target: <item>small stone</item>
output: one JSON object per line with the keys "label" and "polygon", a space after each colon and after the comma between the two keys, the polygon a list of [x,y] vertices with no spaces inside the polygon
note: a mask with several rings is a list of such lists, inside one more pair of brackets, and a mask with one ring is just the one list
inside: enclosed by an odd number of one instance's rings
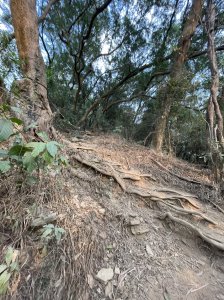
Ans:
{"label": "small stone", "polygon": [[106,211],[104,208],[100,208],[99,211],[100,214],[104,215]]}
{"label": "small stone", "polygon": [[94,287],[94,279],[92,275],[90,274],[87,275],[87,280],[88,284],[91,289]]}
{"label": "small stone", "polygon": [[224,300],[224,295],[223,295],[220,294],[215,297],[219,300]]}
{"label": "small stone", "polygon": [[108,282],[105,288],[105,296],[110,298],[111,299],[112,299],[113,293],[113,284],[110,280],[110,282]]}
{"label": "small stone", "polygon": [[146,251],[149,256],[154,256],[153,252],[150,246],[148,245],[146,245]]}
{"label": "small stone", "polygon": [[97,273],[96,277],[97,279],[105,283],[106,283],[113,278],[114,273],[112,268],[103,268]]}
{"label": "small stone", "polygon": [[140,225],[141,222],[140,219],[136,218],[132,218],[129,222],[129,223],[131,226]]}
{"label": "small stone", "polygon": [[81,140],[76,137],[72,137],[71,141],[74,142],[79,142]]}
{"label": "small stone", "polygon": [[115,267],[114,272],[115,274],[119,275],[120,273],[120,269],[117,267]]}
{"label": "small stone", "polygon": [[102,231],[104,232],[100,232],[99,235],[102,239],[106,239],[107,237],[106,232]]}
{"label": "small stone", "polygon": [[129,217],[137,217],[139,215],[137,213],[133,212],[132,211],[129,215],[131,216]]}
{"label": "small stone", "polygon": [[143,225],[131,226],[131,231],[133,235],[140,235],[146,233],[150,231],[149,227],[145,224],[141,224]]}

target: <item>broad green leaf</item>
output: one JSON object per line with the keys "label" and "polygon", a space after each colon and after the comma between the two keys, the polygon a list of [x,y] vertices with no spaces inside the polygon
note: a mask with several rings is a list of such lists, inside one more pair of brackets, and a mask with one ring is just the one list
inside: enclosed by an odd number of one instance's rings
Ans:
{"label": "broad green leaf", "polygon": [[12,247],[10,246],[7,251],[5,257],[6,264],[9,266],[12,261],[13,255],[14,252]]}
{"label": "broad green leaf", "polygon": [[14,117],[9,119],[14,123],[19,124],[17,125],[22,125],[23,123],[23,121],[17,118]]}
{"label": "broad green leaf", "polygon": [[0,265],[0,274],[8,268],[8,266],[4,264]]}
{"label": "broad green leaf", "polygon": [[45,147],[46,149],[46,144],[42,142],[33,142],[29,143],[25,146],[33,148],[33,152],[32,150],[31,154],[34,158],[35,157],[39,156],[43,151],[44,153]]}
{"label": "broad green leaf", "polygon": [[11,121],[6,119],[0,119],[0,142],[7,140],[13,133],[13,126]]}
{"label": "broad green leaf", "polygon": [[0,149],[0,158],[4,158],[8,156],[8,151],[4,150],[5,149]]}
{"label": "broad green leaf", "polygon": [[9,272],[5,271],[0,275],[0,295],[1,295],[5,294],[8,288],[9,281],[11,274]]}
{"label": "broad green leaf", "polygon": [[33,149],[23,146],[25,145],[16,145],[12,147],[11,147],[8,153],[10,155],[23,156],[27,151],[31,151]]}
{"label": "broad green leaf", "polygon": [[3,173],[7,172],[11,168],[10,161],[6,160],[7,161],[0,161],[0,172]]}
{"label": "broad green leaf", "polygon": [[52,157],[55,157],[57,153],[58,149],[58,145],[59,145],[58,143],[54,141],[51,141],[47,143],[46,146],[47,150]]}
{"label": "broad green leaf", "polygon": [[30,173],[32,173],[36,168],[37,170],[37,164],[34,157],[32,156],[30,152],[26,152],[24,156],[23,157],[23,167]]}
{"label": "broad green leaf", "polygon": [[46,132],[42,131],[43,132],[38,132],[37,134],[44,142],[48,142],[49,140],[49,138]]}
{"label": "broad green leaf", "polygon": [[50,152],[44,152],[43,154],[43,158],[46,163],[47,165],[48,163],[48,165],[52,163],[53,159],[53,157],[48,153]]}

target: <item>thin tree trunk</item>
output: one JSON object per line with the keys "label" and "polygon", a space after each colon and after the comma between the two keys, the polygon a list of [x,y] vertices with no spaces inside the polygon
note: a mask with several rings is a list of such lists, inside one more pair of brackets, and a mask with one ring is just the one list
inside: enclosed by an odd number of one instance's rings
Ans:
{"label": "thin tree trunk", "polygon": [[223,123],[223,117],[219,105],[218,101],[219,79],[219,73],[215,49],[215,34],[214,30],[216,13],[214,4],[212,0],[208,0],[207,11],[206,23],[206,27],[208,38],[208,54],[210,65],[211,75],[212,79],[211,80],[210,97],[208,105],[207,117],[209,128],[208,143],[211,155],[212,161],[213,172],[215,177],[215,180],[219,182],[222,178],[223,172],[223,161],[221,153],[224,151]]}
{"label": "thin tree trunk", "polygon": [[162,151],[163,142],[164,142],[165,131],[172,104],[174,101],[175,96],[173,92],[178,81],[180,81],[182,71],[184,63],[187,58],[187,53],[189,49],[191,43],[191,39],[195,31],[199,21],[202,10],[202,0],[194,0],[188,17],[184,25],[180,40],[179,39],[178,49],[174,56],[174,60],[171,71],[170,75],[170,79],[165,88],[163,88],[160,99],[161,103],[161,114],[158,118],[156,123],[155,130],[152,140],[152,147],[157,151]]}
{"label": "thin tree trunk", "polygon": [[45,66],[39,46],[38,23],[36,8],[36,0],[11,0],[10,5],[15,36],[20,60],[23,79],[15,82],[15,85],[19,94],[19,100],[16,100],[18,106],[23,110],[22,118],[26,126],[30,126],[32,124],[36,124],[39,130],[48,130],[51,122],[52,114],[48,101],[47,92],[47,84],[45,70]]}

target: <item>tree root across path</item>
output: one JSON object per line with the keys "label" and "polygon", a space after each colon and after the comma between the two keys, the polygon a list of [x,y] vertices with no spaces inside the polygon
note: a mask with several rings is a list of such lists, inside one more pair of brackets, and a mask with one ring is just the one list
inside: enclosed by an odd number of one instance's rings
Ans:
{"label": "tree root across path", "polygon": [[[94,149],[94,156],[93,155],[82,150],[93,151],[85,145],[78,147],[72,143],[65,141],[73,151],[71,157],[76,161],[106,176],[111,177],[116,181],[124,192],[129,194],[136,195],[142,198],[147,205],[149,200],[159,203],[160,211],[163,210],[163,219],[169,219],[176,223],[184,226],[190,229],[208,243],[213,246],[224,251],[224,224],[222,221],[222,216],[217,220],[209,216],[209,211],[205,213],[204,205],[199,201],[197,196],[171,188],[157,186],[153,177],[151,174],[141,174],[138,172],[130,170],[126,170],[121,164],[111,161],[105,160],[96,155],[98,149]],[[140,181],[144,180],[144,188],[138,186],[134,183]],[[197,181],[193,180],[186,178],[186,181],[200,183]],[[172,215],[170,211],[174,212]],[[158,166],[160,167],[160,162]]]}
{"label": "tree root across path", "polygon": [[203,233],[200,228],[199,228],[184,220],[173,216],[170,212],[166,212],[160,219],[164,219],[168,218],[176,223],[180,224],[190,229],[203,239],[205,241],[211,245],[218,248],[219,249],[224,251],[224,238],[221,239],[221,240],[214,236],[214,235]]}

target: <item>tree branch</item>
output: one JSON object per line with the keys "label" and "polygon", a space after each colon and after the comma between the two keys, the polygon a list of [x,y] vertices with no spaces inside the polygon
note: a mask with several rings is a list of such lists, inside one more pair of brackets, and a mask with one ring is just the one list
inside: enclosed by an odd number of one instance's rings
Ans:
{"label": "tree branch", "polygon": [[39,24],[45,21],[46,18],[51,9],[51,7],[57,2],[61,0],[49,0],[49,1],[42,14],[38,19],[38,24]]}

